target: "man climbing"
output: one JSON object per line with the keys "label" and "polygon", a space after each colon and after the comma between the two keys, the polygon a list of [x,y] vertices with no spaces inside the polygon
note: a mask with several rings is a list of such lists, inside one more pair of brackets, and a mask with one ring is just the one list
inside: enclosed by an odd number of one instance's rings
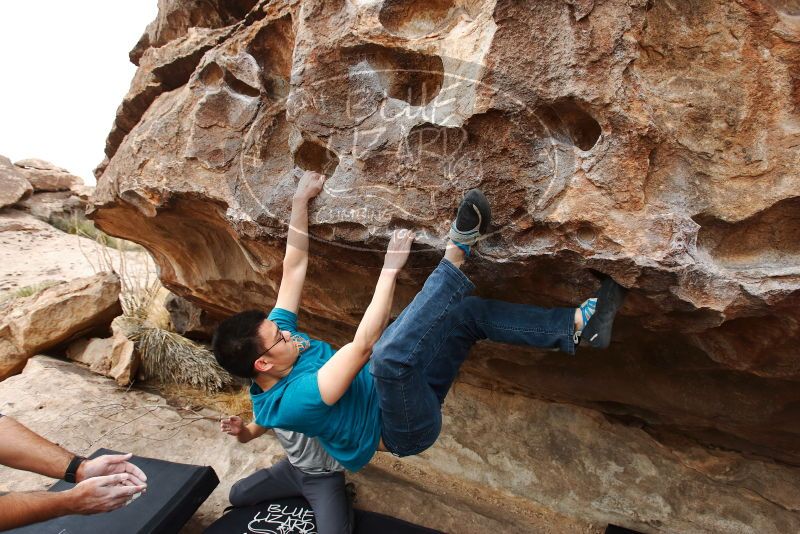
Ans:
{"label": "man climbing", "polygon": [[212,345],[219,364],[234,375],[253,378],[250,392],[257,426],[283,428],[316,437],[327,452],[347,469],[355,472],[367,464],[378,449],[402,456],[418,454],[434,444],[441,430],[441,405],[472,345],[480,339],[544,348],[557,348],[571,355],[582,338],[591,347],[603,348],[609,345],[613,319],[624,298],[624,289],[607,277],[595,299],[589,299],[577,308],[543,308],[467,296],[475,287],[459,268],[490,224],[491,212],[483,193],[473,189],[465,197],[452,224],[444,259],[428,278],[422,290],[387,329],[397,274],[406,262],[415,234],[396,230],[389,243],[385,260],[371,301],[352,341],[336,351],[327,343],[312,339],[297,329],[297,313],[308,260],[307,204],[323,187],[324,176],[307,172],[301,179],[293,205],[283,275],[275,306],[268,316],[260,311],[248,311],[232,316],[218,327]]}

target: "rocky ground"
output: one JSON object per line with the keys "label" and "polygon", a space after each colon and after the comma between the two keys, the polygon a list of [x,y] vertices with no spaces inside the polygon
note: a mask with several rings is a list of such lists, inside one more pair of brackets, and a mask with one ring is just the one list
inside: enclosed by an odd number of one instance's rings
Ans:
{"label": "rocky ground", "polygon": [[[367,469],[349,478],[358,485],[358,506],[454,533],[596,533],[610,521],[646,532],[701,532],[782,533],[800,531],[800,470],[719,450],[710,450],[690,442],[676,442],[666,447],[640,428],[610,421],[590,410],[496,394],[462,384],[447,400],[444,434],[436,446],[419,457],[401,460],[379,453]],[[130,451],[139,455],[213,467],[222,482],[182,532],[197,533],[222,513],[232,482],[282,457],[279,444],[269,435],[244,446],[218,432],[219,413],[175,396],[169,401],[155,391],[121,387],[70,362],[38,356],[30,360],[24,372],[0,383],[0,410],[77,453],[89,453],[100,447]],[[39,476],[0,467],[0,491],[42,489],[52,482]],[[601,511],[596,521],[579,520],[585,500]]]}
{"label": "rocky ground", "polygon": [[146,252],[131,250],[121,252],[101,245],[92,239],[68,234],[25,212],[10,208],[0,209],[0,295],[25,287],[39,285],[53,281],[71,280],[92,275],[102,271],[112,270],[143,284],[149,276],[151,280],[157,279],[154,265]]}
{"label": "rocky ground", "polygon": [[[184,463],[212,466],[222,482],[182,531],[186,534],[199,533],[223,512],[230,487],[238,479],[281,458],[282,450],[278,442],[269,434],[244,446],[218,430],[219,412],[180,404],[180,400],[169,403],[158,393],[118,387],[113,381],[93,374],[70,362],[46,357],[34,357],[23,373],[0,383],[0,412],[14,416],[44,436],[77,453],[87,454],[101,447]],[[385,513],[455,533],[592,533],[601,531],[597,525],[575,520],[478,484],[453,486],[440,479],[433,488],[427,484],[428,475],[411,465],[388,458],[380,458],[352,479],[357,485],[359,507]],[[53,482],[41,476],[0,467],[0,491],[42,490]]]}

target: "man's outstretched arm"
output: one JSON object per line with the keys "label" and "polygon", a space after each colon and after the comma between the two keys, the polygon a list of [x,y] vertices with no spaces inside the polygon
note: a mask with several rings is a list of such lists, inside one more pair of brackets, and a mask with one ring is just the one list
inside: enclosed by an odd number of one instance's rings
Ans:
{"label": "man's outstretched arm", "polygon": [[323,187],[325,179],[324,175],[310,171],[305,171],[299,182],[292,201],[292,208],[288,234],[286,251],[283,263],[283,273],[275,307],[282,308],[297,314],[307,269],[309,243],[308,234],[308,202],[319,194]]}
{"label": "man's outstretched arm", "polygon": [[[135,494],[145,490],[145,475],[135,466],[126,461],[130,455],[107,455],[85,461],[77,469],[76,478],[79,484],[70,490],[56,493],[43,492],[15,493],[0,496],[0,531],[41,521],[62,515],[76,513],[87,514],[112,510],[123,505]],[[0,464],[37,473],[54,478],[62,478],[74,455],[68,451],[33,432],[12,418],[0,416]]]}
{"label": "man's outstretched arm", "polygon": [[[53,478],[59,479],[63,477],[68,466],[75,455],[32,431],[12,418],[0,416],[0,464],[17,469],[33,472]],[[76,472],[76,483],[92,477],[124,473],[130,473],[137,485],[144,485],[147,477],[139,468],[127,461],[132,455],[104,455],[81,463]]]}
{"label": "man's outstretched arm", "polygon": [[240,443],[246,443],[263,435],[268,429],[253,422],[245,424],[240,416],[232,415],[221,419],[220,424],[221,431],[237,438]]}
{"label": "man's outstretched arm", "polygon": [[64,476],[66,470],[74,455],[61,447],[43,438],[12,418],[7,416],[0,418],[0,464],[17,469],[33,472],[52,478],[58,479]]}
{"label": "man's outstretched arm", "polygon": [[387,325],[390,315],[397,275],[407,260],[415,235],[411,232],[401,230],[394,233],[388,245],[384,266],[379,277],[373,297],[359,325],[353,341],[340,349],[318,371],[318,385],[323,402],[329,405],[335,404],[347,390],[357,374],[369,360],[373,349]]}
{"label": "man's outstretched arm", "polygon": [[0,531],[40,522],[64,515],[75,514],[91,514],[110,511],[122,507],[131,500],[134,495],[144,491],[145,486],[135,484],[129,472],[111,475],[94,477],[81,482],[71,489],[60,492],[32,492],[12,493],[0,496]]}
{"label": "man's outstretched arm", "polygon": [[37,492],[12,493],[0,496],[0,530],[5,530],[35,523],[61,516],[74,513],[74,499],[66,492],[55,492],[35,491]]}

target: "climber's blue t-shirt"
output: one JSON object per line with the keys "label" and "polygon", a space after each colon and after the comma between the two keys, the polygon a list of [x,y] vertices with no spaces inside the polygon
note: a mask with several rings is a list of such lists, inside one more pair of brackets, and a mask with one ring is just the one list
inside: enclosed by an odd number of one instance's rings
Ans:
{"label": "climber's blue t-shirt", "polygon": [[366,366],[360,371],[340,400],[331,407],[324,403],[319,390],[317,377],[318,371],[331,357],[335,351],[327,342],[311,339],[308,335],[297,331],[297,315],[283,308],[274,308],[268,317],[280,328],[311,341],[309,347],[301,353],[291,372],[265,392],[254,382],[250,390],[256,424],[269,428],[279,428],[299,432],[311,437],[316,437],[328,453],[350,471],[357,471],[368,463],[376,450],[380,439],[380,409],[373,379]]}

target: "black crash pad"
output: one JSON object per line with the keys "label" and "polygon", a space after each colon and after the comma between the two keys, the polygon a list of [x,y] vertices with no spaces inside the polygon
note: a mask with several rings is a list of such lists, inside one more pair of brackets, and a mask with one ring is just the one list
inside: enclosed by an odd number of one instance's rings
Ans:
{"label": "black crash pad", "polygon": [[[178,532],[219,484],[218,477],[212,468],[169,462],[156,459],[133,456],[130,461],[145,472],[148,486],[147,491],[128,505],[111,512],[92,515],[70,515],[8,531],[15,534],[107,534],[172,534]],[[60,480],[47,491],[63,491],[69,489],[75,485]],[[93,458],[105,454],[120,454],[114,451],[101,448],[89,457]]]}
{"label": "black crash pad", "polygon": [[[251,506],[232,508],[205,530],[205,534],[317,534],[317,530],[313,512],[307,501],[301,497],[296,497],[266,502]],[[442,534],[441,532],[416,525],[388,516],[356,509],[354,534]]]}

